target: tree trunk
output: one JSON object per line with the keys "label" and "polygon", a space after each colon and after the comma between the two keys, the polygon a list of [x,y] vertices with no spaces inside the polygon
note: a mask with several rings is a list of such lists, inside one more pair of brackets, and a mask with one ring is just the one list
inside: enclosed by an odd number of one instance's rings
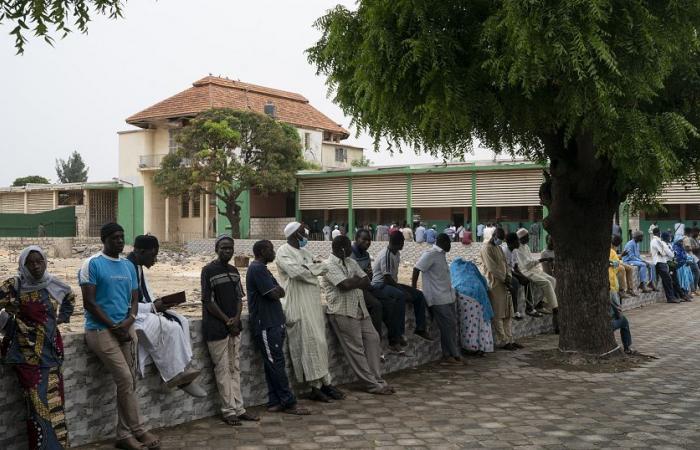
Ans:
{"label": "tree trunk", "polygon": [[560,350],[601,355],[617,347],[611,326],[608,273],[612,218],[619,204],[620,196],[615,189],[615,171],[607,159],[597,158],[591,136],[583,134],[569,141],[568,145],[564,145],[563,133],[545,140],[545,150],[550,159],[551,177],[543,184],[540,194],[543,204],[549,208],[549,214],[543,225],[553,238],[555,248],[557,284],[556,291],[559,303]]}
{"label": "tree trunk", "polygon": [[226,216],[229,221],[231,228],[231,236],[235,239],[240,238],[240,213],[241,207],[234,201],[231,203],[225,201],[226,210],[225,213]]}

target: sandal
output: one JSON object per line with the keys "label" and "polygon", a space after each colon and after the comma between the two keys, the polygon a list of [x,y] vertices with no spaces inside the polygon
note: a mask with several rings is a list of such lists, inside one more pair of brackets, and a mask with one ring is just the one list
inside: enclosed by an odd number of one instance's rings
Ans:
{"label": "sandal", "polygon": [[135,436],[138,441],[142,443],[145,448],[152,449],[160,449],[160,441],[159,437],[147,431],[142,434],[138,436]]}
{"label": "sandal", "polygon": [[235,415],[232,415],[228,416],[222,417],[223,422],[231,426],[241,426],[242,424],[241,420]]}
{"label": "sandal", "polygon": [[260,421],[260,418],[257,416],[247,412],[244,413],[238,416],[238,419],[242,421]]}
{"label": "sandal", "polygon": [[134,437],[133,436],[128,438],[115,441],[115,447],[120,449],[127,450],[143,450],[148,448]]}

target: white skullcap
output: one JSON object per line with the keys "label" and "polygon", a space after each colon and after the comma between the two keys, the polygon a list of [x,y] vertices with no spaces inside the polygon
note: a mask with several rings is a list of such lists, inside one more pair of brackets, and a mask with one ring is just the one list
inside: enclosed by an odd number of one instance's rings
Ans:
{"label": "white skullcap", "polygon": [[289,238],[292,235],[298,230],[301,225],[301,223],[294,221],[292,222],[291,222],[285,226],[284,231],[285,238]]}
{"label": "white skullcap", "polygon": [[516,233],[518,238],[521,238],[529,234],[527,230],[524,228],[520,228]]}

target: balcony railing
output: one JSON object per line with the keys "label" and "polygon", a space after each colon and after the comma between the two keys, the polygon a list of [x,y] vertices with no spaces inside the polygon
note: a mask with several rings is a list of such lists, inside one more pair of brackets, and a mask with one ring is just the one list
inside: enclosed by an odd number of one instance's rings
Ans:
{"label": "balcony railing", "polygon": [[163,159],[167,155],[163,154],[157,154],[153,155],[141,155],[139,158],[139,170],[151,170],[159,168]]}

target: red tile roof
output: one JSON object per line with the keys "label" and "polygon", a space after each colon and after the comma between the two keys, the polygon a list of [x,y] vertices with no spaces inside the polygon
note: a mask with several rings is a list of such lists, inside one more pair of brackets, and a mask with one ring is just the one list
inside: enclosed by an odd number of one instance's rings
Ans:
{"label": "red tile roof", "polygon": [[276,119],[292,125],[304,128],[320,129],[341,134],[347,139],[349,132],[309,104],[309,100],[299,94],[212,76],[208,76],[193,83],[193,87],[179,93],[127,118],[126,123],[145,128],[154,121],[193,116],[203,111],[213,108],[230,108],[264,113],[264,105],[270,102],[276,106]]}

